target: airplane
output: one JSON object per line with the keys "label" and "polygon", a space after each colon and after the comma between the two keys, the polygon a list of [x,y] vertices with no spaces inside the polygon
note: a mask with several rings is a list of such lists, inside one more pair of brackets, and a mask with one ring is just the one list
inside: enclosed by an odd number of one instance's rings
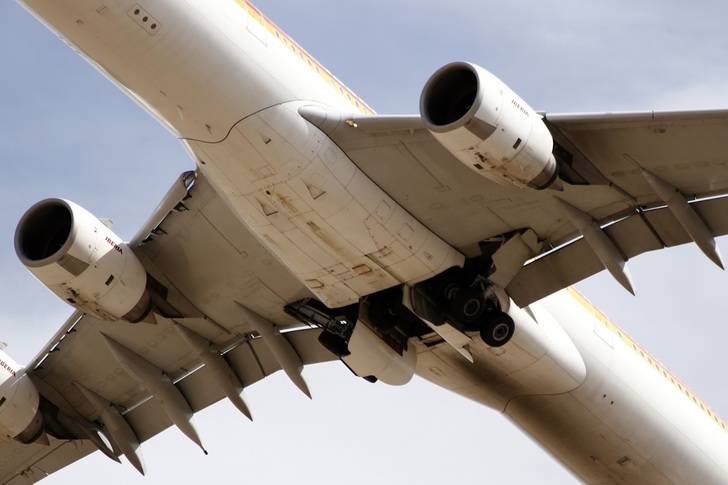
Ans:
{"label": "airplane", "polygon": [[647,251],[693,242],[716,264],[723,265],[713,237],[724,234],[721,162],[725,111],[567,115],[538,113],[487,70],[473,64],[453,63],[436,72],[424,88],[419,116],[379,116],[248,2],[104,2],[77,0],[61,4],[31,0],[24,4],[176,134],[198,164],[196,172],[183,173],[136,236],[126,243],[96,217],[69,200],[47,199],[33,206],[19,222],[15,240],[18,257],[41,282],[77,310],[37,358],[23,368],[4,354],[0,357],[0,427],[10,440],[0,444],[2,483],[32,482],[98,449],[114,460],[123,455],[142,472],[139,445],[172,424],[202,448],[191,414],[225,397],[243,414],[250,414],[239,391],[279,369],[308,395],[301,366],[338,359],[363,379],[403,386],[416,374],[503,413],[587,483],[722,483],[726,481],[726,424],[666,369],[569,286],[605,268],[626,289],[634,291],[625,260]]}

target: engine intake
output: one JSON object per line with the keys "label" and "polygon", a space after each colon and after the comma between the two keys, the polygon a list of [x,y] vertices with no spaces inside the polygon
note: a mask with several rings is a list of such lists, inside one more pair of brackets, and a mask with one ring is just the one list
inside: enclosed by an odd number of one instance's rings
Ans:
{"label": "engine intake", "polygon": [[69,201],[58,199],[47,199],[36,204],[27,211],[18,224],[15,235],[15,249],[20,260],[36,277],[58,296],[76,308],[105,320],[125,320],[136,323],[146,317],[152,306],[146,271],[130,247],[97,218],[81,207]]}
{"label": "engine intake", "polygon": [[436,72],[427,83],[422,94],[420,104],[421,116],[427,128],[442,145],[470,169],[498,183],[542,189],[552,186],[557,178],[557,166],[553,153],[553,137],[539,115],[504,83],[485,69],[470,63],[457,62],[445,66]]}
{"label": "engine intake", "polygon": [[478,78],[473,69],[466,65],[452,66],[435,75],[427,85],[423,98],[422,113],[425,119],[436,129],[440,129],[464,119],[468,113],[476,104],[479,88]]}

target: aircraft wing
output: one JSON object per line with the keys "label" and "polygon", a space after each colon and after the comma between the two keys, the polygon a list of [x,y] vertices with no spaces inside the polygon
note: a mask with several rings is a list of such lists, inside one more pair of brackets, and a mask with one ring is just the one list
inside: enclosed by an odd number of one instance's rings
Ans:
{"label": "aircraft wing", "polygon": [[[201,410],[225,397],[210,366],[202,365],[199,355],[185,340],[175,326],[180,325],[205,339],[246,387],[281,369],[282,365],[276,353],[251,325],[229,295],[234,291],[241,303],[259,315],[276,323],[283,343],[306,365],[336,359],[317,341],[320,330],[301,325],[281,310],[286,303],[307,296],[306,290],[244,230],[201,175],[186,173],[178,181],[148,223],[134,240],[135,251],[154,278],[171,288],[168,298],[183,314],[170,318],[158,316],[153,321],[139,323],[105,322],[75,311],[27,369],[40,394],[68,416],[98,426],[112,445],[114,457],[121,454],[120,444],[97,407],[88,397],[89,390],[129,424],[134,439],[141,443],[173,425],[170,417],[144,384],[130,375],[127,369],[112,352],[106,338],[111,339],[164,373],[187,402],[192,412]],[[0,442],[0,484],[33,483],[98,449],[93,442],[86,439],[58,440],[49,436],[50,444],[21,445],[15,442]]]}
{"label": "aircraft wing", "polygon": [[[355,116],[306,107],[301,114],[329,135],[367,175],[434,232],[468,256],[478,256],[484,246],[500,244],[517,233],[526,242],[528,257],[519,259],[507,251],[499,261],[503,264],[500,278],[512,298],[522,307],[605,269],[603,249],[604,234],[623,261],[648,251],[695,241],[709,253],[710,238],[728,233],[728,199],[724,198],[728,188],[728,111],[665,112],[582,114],[545,114],[544,120],[553,135],[561,179],[565,182],[563,191],[539,191],[500,185],[478,176],[452,155],[426,130],[420,116]],[[680,219],[645,179],[643,169],[655,175],[680,194],[692,209]],[[587,237],[562,202],[590,218],[599,235]],[[707,229],[696,241],[696,225]],[[515,261],[519,264],[514,268],[506,267]]]}
{"label": "aircraft wing", "polygon": [[[643,169],[657,175],[684,197],[698,221],[708,228],[710,237],[728,233],[728,198],[723,196],[728,190],[728,136],[728,111],[573,115],[544,115],[555,141],[564,191],[538,191],[498,185],[474,174],[434,139],[416,116],[352,116],[313,109],[301,113],[330,136],[379,186],[438,235],[470,257],[491,250],[495,262],[494,275],[510,272],[503,286],[521,307],[602,270],[605,264],[589,238],[564,208],[564,202],[589,216],[625,259],[650,251],[696,240],[645,179]],[[244,228],[201,174],[184,173],[130,244],[151,275],[169,290],[166,300],[181,314],[136,324],[106,322],[75,312],[27,369],[41,394],[67,416],[109,432],[98,405],[89,399],[89,391],[127,423],[135,441],[142,442],[173,425],[168,412],[112,350],[109,339],[166,375],[194,413],[225,397],[221,388],[212,385],[215,370],[201,363],[199,355],[181,336],[177,325],[193,332],[213,347],[245,387],[282,368],[281,359],[246,317],[239,304],[277,325],[283,343],[304,365],[335,359],[318,341],[319,330],[305,327],[283,311],[286,304],[311,296],[307,289]],[[0,483],[32,483],[98,449],[100,444],[88,439],[50,440],[49,444],[20,445],[13,442],[0,442]],[[516,234],[531,253],[526,260],[500,255]],[[112,435],[110,456],[119,456],[123,451]],[[295,383],[307,392],[298,375],[291,376]]]}

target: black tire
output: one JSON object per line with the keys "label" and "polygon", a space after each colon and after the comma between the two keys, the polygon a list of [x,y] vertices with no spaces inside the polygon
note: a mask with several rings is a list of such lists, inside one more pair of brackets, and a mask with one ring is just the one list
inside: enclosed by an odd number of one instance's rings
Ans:
{"label": "black tire", "polygon": [[508,314],[501,312],[495,312],[488,317],[486,322],[480,330],[480,334],[483,341],[489,346],[495,348],[503,346],[510,341],[514,334],[515,330],[515,325],[513,320]]}
{"label": "black tire", "polygon": [[462,290],[455,295],[452,304],[452,309],[453,315],[459,323],[467,329],[472,329],[477,331],[481,325],[480,325],[489,309],[488,303],[483,296],[482,292],[471,289]]}

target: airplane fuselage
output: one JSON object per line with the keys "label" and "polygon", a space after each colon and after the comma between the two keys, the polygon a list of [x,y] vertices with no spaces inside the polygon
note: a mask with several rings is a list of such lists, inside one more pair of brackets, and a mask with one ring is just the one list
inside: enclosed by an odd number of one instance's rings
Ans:
{"label": "airplane fuselage", "polygon": [[727,483],[728,460],[725,451],[728,444],[728,425],[660,363],[573,289],[559,292],[529,307],[532,316],[513,308],[509,311],[516,321],[518,330],[512,341],[501,349],[480,348],[475,352],[476,365],[468,365],[448,347],[420,355],[418,372],[421,376],[500,411],[538,442],[585,483],[602,484]]}
{"label": "airplane fuselage", "polygon": [[[26,0],[24,4],[181,139],[203,172],[242,223],[304,284],[311,294],[331,308],[356,303],[363,296],[398,285],[417,283],[462,263],[465,256],[420,222],[368,178],[326,135],[299,115],[299,109],[331,109],[346,113],[371,114],[373,110],[246,1],[171,0],[103,2],[99,0]],[[501,349],[491,349],[480,343],[473,348],[474,365],[448,347],[430,348],[420,341],[417,374],[504,413],[587,483],[728,483],[728,433],[724,423],[658,363],[572,291],[563,291],[525,310],[510,309],[518,327],[514,339]]]}

